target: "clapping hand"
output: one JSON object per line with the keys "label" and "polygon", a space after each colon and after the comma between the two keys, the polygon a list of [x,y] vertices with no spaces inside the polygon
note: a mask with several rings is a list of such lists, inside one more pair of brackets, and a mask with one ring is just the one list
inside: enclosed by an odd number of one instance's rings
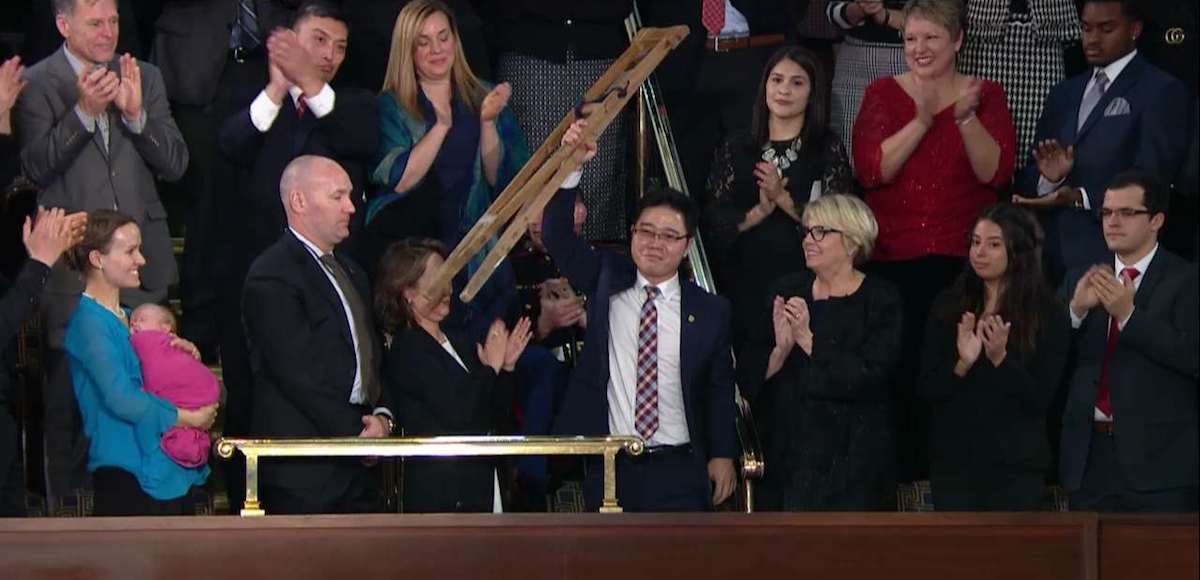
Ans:
{"label": "clapping hand", "polygon": [[482,344],[477,344],[477,354],[481,363],[499,373],[504,365],[508,339],[508,332],[503,322],[496,319],[492,324]]}
{"label": "clapping hand", "polygon": [[117,97],[120,87],[120,80],[116,74],[102,66],[82,68],[77,78],[78,106],[85,114],[95,117],[104,113],[108,106]]}
{"label": "clapping hand", "polygon": [[1112,268],[1106,265],[1101,265],[1092,272],[1090,278],[1092,287],[1099,302],[1112,318],[1123,324],[1133,312],[1135,288],[1133,280],[1129,276],[1122,274],[1119,280],[1115,277]]}
{"label": "clapping hand", "polygon": [[[1082,318],[1090,310],[1101,303],[1091,279],[1097,272],[1103,272],[1106,267],[1099,265],[1095,265],[1090,268],[1081,276],[1076,284],[1069,306],[1071,310],[1077,318]],[[1107,273],[1111,275],[1112,270],[1107,268]]]}
{"label": "clapping hand", "polygon": [[277,29],[268,37],[267,46],[269,64],[275,67],[289,80],[291,85],[298,86],[309,97],[315,96],[325,84],[313,57],[301,43],[295,31],[288,29]]}
{"label": "clapping hand", "polygon": [[1074,151],[1073,146],[1063,147],[1055,138],[1037,142],[1032,152],[1041,176],[1053,183],[1058,183],[1068,175],[1073,167],[1074,161]]}
{"label": "clapping hand", "polygon": [[933,125],[933,118],[937,111],[938,96],[936,86],[931,82],[924,82],[914,75],[913,79],[915,84],[915,94],[913,98],[915,110],[915,118],[921,125],[927,129]]}
{"label": "clapping hand", "polygon": [[781,196],[787,195],[786,188],[788,182],[787,178],[782,178],[776,167],[771,163],[761,161],[755,164],[754,172],[755,180],[761,195],[765,195],[766,198],[777,204],[781,201]]}
{"label": "clapping hand", "polygon": [[120,57],[119,62],[120,80],[117,92],[113,102],[121,112],[124,119],[134,121],[140,119],[143,109],[143,101],[140,66],[135,58],[127,53]]}
{"label": "clapping hand", "polygon": [[[0,64],[0,123],[7,124],[9,118],[9,114],[26,82],[23,78],[24,70],[19,57],[15,56]],[[6,131],[4,126],[0,126],[0,133],[10,133],[11,130]]]}
{"label": "clapping hand", "polygon": [[1034,209],[1057,207],[1083,207],[1083,192],[1076,188],[1064,185],[1048,195],[1030,198],[1017,195],[1012,196],[1011,201],[1015,204]]}
{"label": "clapping hand", "polygon": [[965,312],[961,317],[956,329],[956,347],[959,364],[957,365],[960,376],[965,376],[966,372],[976,362],[982,351],[983,342],[976,329],[976,316],[970,312]]}
{"label": "clapping hand", "polygon": [[954,105],[954,113],[956,121],[962,122],[974,115],[980,103],[980,98],[983,81],[977,77],[971,77],[966,86],[960,94]]}
{"label": "clapping hand", "polygon": [[511,95],[511,86],[507,83],[500,83],[493,88],[485,97],[480,106],[480,119],[481,123],[487,123],[495,121],[501,112],[507,105],[508,100]]}
{"label": "clapping hand", "polygon": [[502,368],[506,371],[513,371],[518,360],[532,337],[531,323],[528,317],[521,317],[506,337],[503,364]]}
{"label": "clapping hand", "polygon": [[26,217],[23,227],[22,238],[30,258],[52,267],[66,250],[81,241],[86,228],[87,218],[86,212],[77,212],[67,216],[62,208],[45,209],[39,206],[35,220]]}
{"label": "clapping hand", "polygon": [[784,306],[792,320],[791,324],[794,341],[805,353],[811,355],[813,346],[813,336],[810,325],[810,312],[807,303],[803,298],[796,296],[788,299]]}
{"label": "clapping hand", "polygon": [[998,367],[1006,357],[1006,349],[1011,327],[1011,323],[1005,321],[997,314],[986,315],[980,322],[977,334],[981,336],[982,344],[982,349],[994,367]]}
{"label": "clapping hand", "polygon": [[792,318],[785,306],[785,302],[782,297],[776,296],[773,301],[772,308],[772,317],[775,341],[775,348],[783,353],[789,352],[795,344],[795,339],[792,330]]}

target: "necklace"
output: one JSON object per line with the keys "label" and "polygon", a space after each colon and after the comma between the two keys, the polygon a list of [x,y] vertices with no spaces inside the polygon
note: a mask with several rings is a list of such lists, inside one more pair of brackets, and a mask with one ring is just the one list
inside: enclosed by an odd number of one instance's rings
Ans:
{"label": "necklace", "polygon": [[126,316],[123,310],[119,306],[115,308],[109,306],[98,299],[94,296],[84,291],[82,295],[87,297],[118,318],[122,323],[126,323]]}
{"label": "necklace", "polygon": [[802,146],[802,140],[801,136],[796,136],[782,152],[777,152],[771,142],[764,144],[761,156],[762,160],[773,164],[777,169],[781,173],[792,165],[798,158],[798,153]]}

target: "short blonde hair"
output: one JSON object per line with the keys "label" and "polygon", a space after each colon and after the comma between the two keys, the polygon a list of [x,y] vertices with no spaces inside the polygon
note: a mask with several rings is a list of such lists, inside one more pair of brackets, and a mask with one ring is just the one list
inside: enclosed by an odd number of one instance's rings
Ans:
{"label": "short blonde hair", "polygon": [[951,41],[957,40],[965,29],[965,12],[962,0],[908,0],[903,9],[903,17],[906,25],[910,17],[916,16],[934,23],[944,28],[950,32]]}
{"label": "short blonde hair", "polygon": [[840,231],[848,253],[852,255],[854,261],[857,265],[868,259],[874,247],[878,234],[878,225],[873,213],[867,205],[857,197],[844,194],[833,194],[822,196],[806,204],[801,220],[806,226],[814,222]]}

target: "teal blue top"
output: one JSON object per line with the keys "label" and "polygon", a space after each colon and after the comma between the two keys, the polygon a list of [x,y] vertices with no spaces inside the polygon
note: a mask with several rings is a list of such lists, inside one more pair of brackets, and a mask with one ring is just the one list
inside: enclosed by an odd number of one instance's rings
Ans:
{"label": "teal blue top", "polygon": [[178,465],[166,456],[160,447],[160,438],[177,421],[177,411],[173,405],[143,390],[140,364],[130,343],[130,336],[125,324],[112,313],[88,296],[81,296],[78,307],[67,326],[64,344],[68,357],[71,378],[83,421],[84,431],[89,440],[88,471],[94,471],[101,467],[117,467],[137,477],[143,491],[155,499],[168,500],[184,496],[191,486],[204,484],[209,472],[208,467],[188,468]]}

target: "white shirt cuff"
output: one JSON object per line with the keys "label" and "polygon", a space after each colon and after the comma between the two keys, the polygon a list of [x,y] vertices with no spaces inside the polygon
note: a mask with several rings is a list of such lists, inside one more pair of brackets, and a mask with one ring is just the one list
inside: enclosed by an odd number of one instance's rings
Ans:
{"label": "white shirt cuff", "polygon": [[1091,210],[1090,201],[1086,189],[1082,188],[1079,188],[1082,196],[1082,205],[1085,210]]}
{"label": "white shirt cuff", "polygon": [[377,407],[372,410],[372,415],[384,415],[393,420],[394,422],[394,417],[392,413],[388,408],[384,407]]}
{"label": "white shirt cuff", "polygon": [[327,82],[316,95],[311,97],[303,97],[306,102],[308,110],[318,119],[327,115],[334,109],[336,96],[334,91]]}
{"label": "white shirt cuff", "polygon": [[582,170],[577,170],[568,175],[561,186],[562,189],[569,189],[577,187],[581,179],[582,174]]}
{"label": "white shirt cuff", "polygon": [[1086,311],[1083,316],[1077,316],[1072,308],[1068,305],[1068,310],[1071,322],[1072,329],[1079,329],[1083,321],[1086,317],[1088,313]]}
{"label": "white shirt cuff", "polygon": [[96,118],[90,114],[85,113],[77,104],[74,109],[77,116],[83,125],[86,131],[90,133],[94,133],[96,128]]}
{"label": "white shirt cuff", "polygon": [[144,129],[147,117],[146,111],[143,109],[138,118],[131,121],[123,116],[122,115],[122,120],[127,129],[134,134],[140,135]]}
{"label": "white shirt cuff", "polygon": [[1037,193],[1039,197],[1043,197],[1052,193],[1058,189],[1062,185],[1065,180],[1065,178],[1055,182],[1051,182],[1043,176],[1039,176],[1037,187]]}
{"label": "white shirt cuff", "polygon": [[[251,104],[249,110],[252,123],[259,132],[265,133],[271,128],[281,109],[281,104],[274,103],[267,94],[263,89]],[[285,98],[290,98],[290,96],[285,95]]]}
{"label": "white shirt cuff", "polygon": [[1131,310],[1130,314],[1123,320],[1118,323],[1118,331],[1123,331],[1125,327],[1131,318],[1134,310]]}

